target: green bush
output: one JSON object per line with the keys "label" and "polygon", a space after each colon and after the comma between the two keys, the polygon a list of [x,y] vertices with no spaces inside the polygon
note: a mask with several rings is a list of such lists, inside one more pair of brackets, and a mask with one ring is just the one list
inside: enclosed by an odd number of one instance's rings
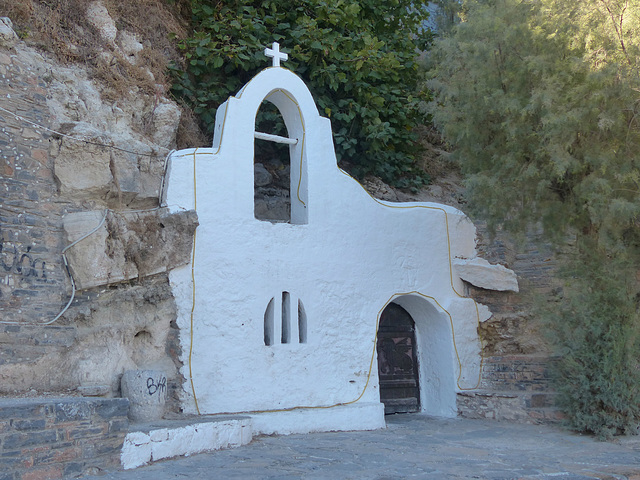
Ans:
{"label": "green bush", "polygon": [[544,310],[556,357],[552,371],[558,394],[557,404],[566,413],[569,425],[576,430],[591,432],[601,437],[607,438],[614,434],[636,433],[640,422],[640,323],[635,272],[628,262],[618,258],[610,258],[604,262],[595,248],[580,255],[581,262],[573,262],[564,273],[568,280],[565,286],[563,299]]}
{"label": "green bush", "polygon": [[471,204],[477,215],[520,234],[532,227],[544,229],[544,239],[563,246],[568,234],[577,237],[577,249],[569,259],[564,299],[546,316],[558,356],[556,386],[560,393],[560,404],[573,427],[603,436],[635,429],[640,421],[638,314],[640,255],[640,9],[640,3],[626,0],[462,0],[440,0],[455,7],[446,11],[458,14],[458,20],[441,23],[449,26],[430,51],[430,83],[434,97],[432,114],[465,174]]}
{"label": "green bush", "polygon": [[362,0],[357,2],[310,0],[237,1],[225,0],[216,4],[205,0],[191,0],[193,36],[179,43],[187,61],[185,67],[173,66],[176,81],[172,91],[191,105],[208,131],[213,131],[216,108],[269,63],[262,50],[276,40],[290,57],[284,66],[301,76],[310,87],[321,113],[331,118],[338,160],[352,165],[351,172],[360,177],[372,173],[391,183],[401,186],[418,185],[427,179],[414,163],[417,149],[414,127],[426,121],[418,106],[423,99],[417,88],[419,77],[416,61],[418,51],[426,48],[429,36],[421,31],[428,14],[422,4],[404,0],[387,1],[383,7],[376,0]]}
{"label": "green bush", "polygon": [[[434,92],[433,115],[466,175],[473,206],[481,216],[519,231],[532,224],[541,223],[550,237],[556,232],[562,240],[569,225],[580,231],[599,231],[602,240],[614,249],[622,233],[640,214],[640,192],[638,185],[640,166],[640,93],[640,3],[634,3],[622,9],[623,0],[544,0],[533,2],[510,0],[464,1],[463,21],[454,25],[450,33],[437,40],[432,51],[431,86]],[[610,19],[605,4],[620,6]],[[617,23],[623,25],[624,38],[618,36]]]}

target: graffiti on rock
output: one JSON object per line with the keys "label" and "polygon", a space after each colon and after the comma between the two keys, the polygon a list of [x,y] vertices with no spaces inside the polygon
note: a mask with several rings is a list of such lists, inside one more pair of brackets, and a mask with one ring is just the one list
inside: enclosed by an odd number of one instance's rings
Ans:
{"label": "graffiti on rock", "polygon": [[166,388],[167,379],[163,376],[158,379],[157,384],[153,377],[147,377],[147,389],[150,396],[155,394],[159,391],[159,394],[163,394]]}

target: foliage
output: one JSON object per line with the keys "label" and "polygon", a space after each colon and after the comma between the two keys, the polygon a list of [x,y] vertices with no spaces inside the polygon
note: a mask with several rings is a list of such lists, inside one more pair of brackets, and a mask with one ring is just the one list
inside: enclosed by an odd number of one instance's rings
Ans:
{"label": "foliage", "polygon": [[571,425],[578,430],[592,432],[601,437],[609,437],[614,434],[636,433],[640,414],[640,322],[638,316],[635,277],[635,271],[619,258],[613,259],[607,264],[602,262],[596,247],[592,250],[586,249],[579,262],[573,262],[566,273],[571,280],[564,288],[564,301],[547,308],[545,314],[554,343],[558,346],[558,359],[553,370],[558,392],[558,405],[569,414]]}
{"label": "foliage", "polygon": [[[615,242],[640,212],[638,167],[640,163],[638,116],[640,105],[638,69],[636,63],[640,55],[624,55],[619,43],[614,42],[615,30],[604,16],[586,19],[565,12],[586,5],[596,7],[604,0],[590,0],[578,3],[566,1],[518,2],[514,0],[468,2],[466,16],[469,20],[453,27],[453,32],[439,41],[435,54],[438,62],[431,85],[436,91],[435,121],[455,149],[455,155],[469,176],[470,194],[483,202],[474,202],[485,215],[520,230],[527,224],[540,220],[548,232],[564,234],[568,224],[578,229],[595,228],[602,234],[602,239]],[[628,23],[629,43],[636,51],[640,46],[640,26]],[[575,8],[560,9],[557,4],[572,4]]]}
{"label": "foliage", "polygon": [[354,165],[353,173],[359,176],[372,173],[397,184],[421,183],[420,172],[415,168],[416,139],[412,129],[425,120],[418,107],[420,99],[416,92],[419,79],[416,61],[417,50],[426,48],[425,35],[417,36],[428,14],[423,7],[408,0],[394,0],[385,4],[383,9],[376,0],[361,0],[357,2],[316,0],[277,0],[254,1],[222,0],[216,4],[206,0],[192,0],[192,17],[193,35],[179,44],[187,61],[185,68],[173,67],[177,80],[173,89],[176,95],[185,99],[195,110],[208,130],[213,131],[216,108],[260,70],[269,64],[262,51],[274,41],[280,42],[289,59],[284,66],[299,74],[309,85],[321,113],[331,118],[338,159]]}
{"label": "foliage", "polygon": [[[606,386],[600,381],[613,372],[613,366],[603,361],[576,361],[583,349],[593,349],[593,358],[604,358],[607,350],[622,371],[629,373],[638,366],[628,363],[640,357],[638,342],[624,342],[628,324],[639,323],[635,311],[639,286],[636,277],[640,256],[640,122],[640,4],[629,0],[542,0],[530,3],[517,0],[467,0],[460,3],[459,22],[449,22],[450,28],[436,41],[431,57],[430,85],[434,92],[433,119],[451,146],[466,175],[472,206],[494,226],[502,224],[514,232],[523,232],[530,225],[542,226],[547,238],[561,243],[570,233],[578,238],[574,268],[587,261],[594,274],[582,274],[577,286],[591,293],[587,299],[577,293],[567,296],[556,318],[559,328],[564,321],[576,329],[575,335],[560,335],[555,339],[562,354],[560,370],[580,377],[581,387],[577,389],[567,373],[560,376],[566,383],[568,414],[575,427],[602,433],[640,419],[639,410],[620,399],[638,403],[638,392],[619,379]],[[620,401],[593,404],[601,412],[597,415],[591,410],[594,392],[603,391]],[[625,303],[618,303],[616,287],[625,284]],[[608,275],[606,283],[599,275],[604,271]],[[627,268],[612,269],[613,264]]]}
{"label": "foliage", "polygon": [[461,21],[463,17],[464,11],[462,3],[458,0],[433,0],[431,3],[436,7],[434,19],[437,31],[449,31],[453,26]]}

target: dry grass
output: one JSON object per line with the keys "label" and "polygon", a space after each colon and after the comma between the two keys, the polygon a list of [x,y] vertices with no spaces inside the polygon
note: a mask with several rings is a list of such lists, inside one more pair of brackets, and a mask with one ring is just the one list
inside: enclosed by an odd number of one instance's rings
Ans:
{"label": "dry grass", "polygon": [[[102,84],[101,93],[104,101],[126,100],[132,95],[145,94],[156,98],[170,94],[171,81],[167,67],[172,62],[180,64],[184,61],[176,45],[178,40],[186,37],[189,32],[190,9],[188,0],[102,0],[119,32],[131,33],[144,47],[137,55],[135,64],[130,63],[115,46],[106,44],[87,18],[87,8],[91,2],[86,0],[0,0],[0,10],[13,21],[16,32],[28,44],[52,55],[63,64],[83,64],[95,80]],[[206,141],[192,115],[187,111],[178,136],[191,145],[198,145]]]}
{"label": "dry grass", "polygon": [[187,34],[188,22],[185,9],[187,4],[184,0],[173,4],[160,0],[105,0],[104,4],[119,30],[134,34],[144,47],[138,56],[136,66],[129,63],[117,50],[103,41],[96,30],[87,20],[87,9],[90,2],[83,0],[0,0],[0,10],[14,22],[14,26],[20,37],[28,43],[55,56],[57,60],[64,64],[80,63],[86,65],[94,76],[105,84],[107,97],[124,97],[132,90],[141,90],[148,94],[167,93],[171,82],[167,75],[167,67],[170,62],[181,62],[181,57],[176,47],[176,38],[182,38]]}
{"label": "dry grass", "polygon": [[190,108],[182,106],[182,114],[176,137],[177,148],[207,147],[211,147],[211,138],[205,135],[199,126],[198,119]]}
{"label": "dry grass", "polygon": [[80,0],[63,0],[44,2],[33,0],[0,0],[0,7],[6,16],[10,17],[19,36],[26,41],[45,51],[52,53],[61,61],[65,63],[78,61],[88,54],[88,46],[96,43],[95,32],[86,29],[86,14],[87,2]]}

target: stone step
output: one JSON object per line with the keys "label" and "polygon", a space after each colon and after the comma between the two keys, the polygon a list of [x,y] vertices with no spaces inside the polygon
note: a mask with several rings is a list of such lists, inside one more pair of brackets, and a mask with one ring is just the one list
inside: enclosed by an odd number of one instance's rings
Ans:
{"label": "stone step", "polygon": [[125,438],[121,456],[121,463],[124,469],[131,469],[163,459],[241,446],[250,443],[253,437],[251,417],[245,416],[227,416],[200,416],[192,418],[176,420],[163,420],[146,424],[131,424],[128,433]]}
{"label": "stone step", "polygon": [[516,421],[531,423],[559,422],[563,417],[559,410],[555,406],[555,393],[549,392],[475,390],[471,391],[459,392],[457,396],[457,405],[459,415],[466,418],[485,418]]}

